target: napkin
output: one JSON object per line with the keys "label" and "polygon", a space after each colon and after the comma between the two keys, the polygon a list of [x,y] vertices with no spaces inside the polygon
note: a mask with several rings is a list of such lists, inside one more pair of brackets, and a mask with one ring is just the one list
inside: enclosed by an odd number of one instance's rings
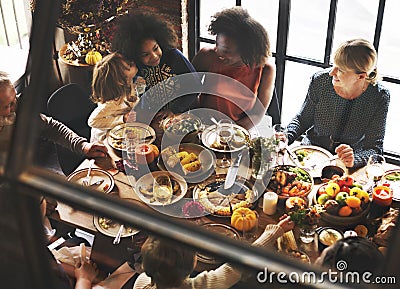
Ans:
{"label": "napkin", "polygon": [[84,243],[82,243],[78,246],[68,247],[63,247],[57,250],[56,249],[52,249],[51,251],[57,261],[74,266],[77,262],[81,262],[81,260],[89,260],[90,258],[92,247],[86,247]]}

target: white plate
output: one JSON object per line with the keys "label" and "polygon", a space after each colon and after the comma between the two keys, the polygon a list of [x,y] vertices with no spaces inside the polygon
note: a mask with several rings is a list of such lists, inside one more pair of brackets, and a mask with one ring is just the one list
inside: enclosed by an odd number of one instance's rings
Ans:
{"label": "white plate", "polygon": [[107,137],[107,141],[110,146],[115,149],[121,151],[125,150],[125,145],[124,141],[125,135],[127,130],[138,130],[142,132],[145,139],[145,143],[151,144],[156,138],[156,134],[153,128],[143,123],[133,122],[132,123],[120,124],[116,126],[108,132]]}
{"label": "white plate", "polygon": [[[212,125],[208,127],[203,131],[202,136],[202,143],[208,148],[214,151],[219,152],[236,152],[241,150],[246,147],[246,138],[250,139],[250,133],[244,128],[238,125],[234,124],[233,125],[236,133],[234,137],[234,141],[236,135],[236,141],[230,142],[230,148],[225,151],[222,149],[220,149],[213,146],[217,143],[217,140],[216,125]],[[239,135],[237,133],[243,134],[244,138],[245,139],[238,139]]]}
{"label": "white plate", "polygon": [[329,151],[323,148],[317,146],[301,145],[299,146],[289,148],[295,155],[297,151],[303,150],[308,153],[306,157],[301,161],[299,159],[302,168],[306,169],[312,177],[321,177],[322,168],[331,164],[335,162],[330,160],[333,156]]}
{"label": "white plate", "polygon": [[[240,240],[240,236],[238,232],[232,227],[228,225],[217,223],[207,223],[200,226],[212,233],[214,233],[222,235],[233,239]],[[198,254],[197,252],[198,261],[208,264],[217,264],[222,262],[222,261],[212,256],[199,252]]]}
{"label": "white plate", "polygon": [[157,165],[161,170],[174,172],[182,176],[187,182],[192,183],[197,183],[206,179],[214,172],[215,157],[214,153],[202,146],[196,144],[190,143],[181,143],[179,146],[179,151],[186,151],[189,153],[195,153],[198,157],[201,163],[200,169],[194,172],[188,172],[185,174],[181,165],[179,163],[174,167],[169,166],[167,162],[168,158],[172,155],[174,151],[174,147],[168,147],[162,151],[158,160]]}
{"label": "white plate", "polygon": [[[231,204],[234,210],[239,207],[253,207],[256,203],[258,192],[255,186],[249,181],[241,177],[237,176],[235,181],[232,187],[228,189],[223,188],[226,177],[225,174],[211,175],[208,179],[196,185],[193,190],[193,200],[197,201],[204,206],[206,212],[207,212],[214,216],[223,217],[231,217],[231,212],[229,202],[228,200],[230,196],[241,195],[240,200],[244,201],[239,203],[239,198]],[[216,197],[218,198],[217,204],[216,204],[210,200]],[[213,192],[218,192],[215,196]],[[227,197],[223,199],[223,195]],[[247,195],[246,192],[250,192]]]}
{"label": "white plate", "polygon": [[[112,175],[108,172],[104,170],[97,168],[92,168],[89,181],[89,184],[92,184],[98,181],[103,180],[104,180],[102,184],[101,184],[96,188],[95,189],[106,193],[110,193],[114,187],[115,181]],[[85,168],[74,172],[70,174],[67,178],[68,181],[71,181],[82,185],[82,182],[84,178],[86,178],[87,173],[89,168]]]}
{"label": "white plate", "polygon": [[[121,224],[117,222],[112,221],[110,227],[106,228],[101,225],[100,224],[100,219],[103,217],[96,216],[93,216],[93,221],[94,225],[99,232],[107,236],[114,237],[117,235],[119,229]],[[139,231],[138,229],[130,227],[124,226],[124,229],[122,233],[121,237],[127,237],[132,236],[138,233]],[[140,201],[133,199],[123,199],[125,200],[136,203],[138,205],[143,205]]]}
{"label": "white plate", "polygon": [[[151,195],[152,194],[154,178],[159,175],[163,175],[167,174],[170,178],[174,188],[174,183],[180,186],[178,190],[174,192],[170,203],[165,206],[175,203],[182,199],[185,195],[187,191],[187,185],[186,181],[182,177],[177,174],[172,172],[160,171],[156,171],[147,174],[143,176],[138,179],[135,186],[135,190],[137,194],[143,202],[151,206],[163,206],[164,204],[155,200]],[[145,191],[149,192],[151,194],[147,195]]]}
{"label": "white plate", "polygon": [[386,171],[382,179],[382,183],[388,183],[390,184],[390,188],[392,188],[393,192],[393,200],[399,202],[400,200],[400,180],[388,180],[386,177],[391,174],[396,174],[394,173],[400,174],[400,170],[399,169],[396,169],[392,170]]}

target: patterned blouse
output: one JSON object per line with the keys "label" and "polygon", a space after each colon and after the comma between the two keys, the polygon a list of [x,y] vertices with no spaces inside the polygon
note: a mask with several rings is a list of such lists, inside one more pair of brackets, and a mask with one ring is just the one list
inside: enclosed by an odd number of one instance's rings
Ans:
{"label": "patterned blouse", "polygon": [[380,83],[374,86],[370,84],[367,88],[358,98],[351,100],[347,100],[339,96],[335,91],[332,82],[332,78],[329,74],[330,68],[313,74],[306,98],[299,112],[288,125],[288,131],[289,145],[306,132],[306,136],[302,139],[302,144],[317,145],[329,150],[332,154],[339,144],[344,143],[349,145],[353,148],[355,160],[353,170],[365,165],[369,155],[374,153],[383,154],[383,144],[385,133],[386,121],[390,99],[390,92]]}

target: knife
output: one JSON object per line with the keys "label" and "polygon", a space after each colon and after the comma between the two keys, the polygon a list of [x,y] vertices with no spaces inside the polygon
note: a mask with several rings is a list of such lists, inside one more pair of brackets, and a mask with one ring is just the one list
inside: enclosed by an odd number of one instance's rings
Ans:
{"label": "knife", "polygon": [[242,152],[240,152],[237,157],[233,163],[231,167],[229,167],[224,185],[224,189],[229,189],[234,184],[240,163],[242,156]]}
{"label": "knife", "polygon": [[288,147],[286,150],[289,156],[296,166],[302,167],[303,166],[298,159],[296,154],[292,152]]}
{"label": "knife", "polygon": [[100,179],[102,180],[99,180],[89,185],[89,187],[94,188],[94,187],[98,187],[100,185],[104,182],[104,179]]}

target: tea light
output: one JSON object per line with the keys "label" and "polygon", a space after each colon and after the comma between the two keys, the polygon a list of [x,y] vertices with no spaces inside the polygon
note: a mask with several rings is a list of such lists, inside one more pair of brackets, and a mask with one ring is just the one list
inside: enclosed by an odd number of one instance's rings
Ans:
{"label": "tea light", "polygon": [[373,203],[374,203],[380,206],[390,206],[392,202],[393,194],[391,188],[390,188],[386,186],[378,186],[373,189],[372,199]]}
{"label": "tea light", "polygon": [[277,206],[278,200],[278,196],[276,193],[272,192],[267,192],[264,194],[263,201],[263,212],[268,215],[272,215],[275,214]]}

